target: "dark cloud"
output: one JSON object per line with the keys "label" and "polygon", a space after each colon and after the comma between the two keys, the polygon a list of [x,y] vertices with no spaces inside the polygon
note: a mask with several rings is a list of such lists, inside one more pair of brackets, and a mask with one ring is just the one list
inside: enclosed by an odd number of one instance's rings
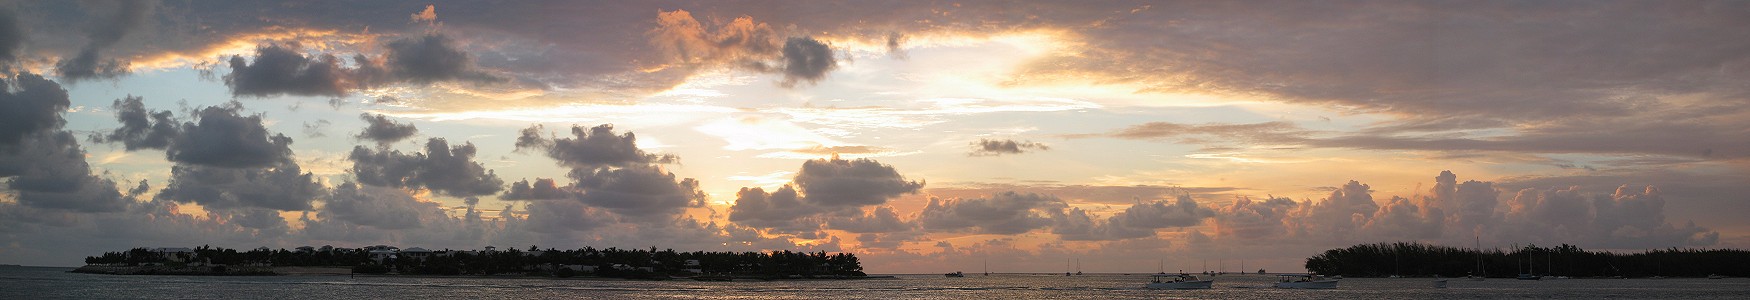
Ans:
{"label": "dark cloud", "polygon": [[20,59],[19,54],[27,37],[15,13],[10,9],[6,9],[0,8],[0,67],[9,68],[14,63]]}
{"label": "dark cloud", "polygon": [[143,149],[164,149],[168,148],[172,140],[181,135],[181,123],[174,119],[171,111],[148,111],[144,106],[142,97],[134,96],[129,96],[115,101],[111,106],[116,112],[116,120],[123,126],[114,130],[110,133],[93,140],[113,142],[121,142],[127,150],[131,151]]}
{"label": "dark cloud", "polygon": [[61,115],[70,103],[66,91],[58,84],[34,74],[21,73],[0,85],[0,178],[5,178],[7,188],[16,192],[16,202],[29,207],[86,212],[107,212],[123,210],[131,200],[121,196],[112,180],[94,175],[85,158],[86,154],[72,134],[62,128],[64,122]]}
{"label": "dark cloud", "polygon": [[77,139],[66,131],[41,132],[30,136],[18,145],[0,145],[0,178],[9,178],[6,187],[17,192],[16,199],[18,203],[31,207],[86,212],[111,212],[123,210],[131,200],[122,196],[112,180],[94,175],[85,159],[85,153],[77,143]]}
{"label": "dark cloud", "polygon": [[351,83],[349,72],[335,56],[327,54],[306,56],[299,52],[296,46],[284,46],[276,44],[257,46],[252,64],[241,56],[233,56],[229,58],[230,73],[224,76],[224,80],[235,96],[246,96],[265,97],[277,95],[320,96],[341,97],[347,95],[349,90],[358,86]]}
{"label": "dark cloud", "polygon": [[387,150],[374,151],[362,146],[356,146],[348,158],[354,163],[352,171],[360,183],[377,186],[416,188],[426,188],[444,194],[460,197],[490,195],[501,191],[503,183],[494,173],[473,160],[477,150],[472,143],[450,147],[444,138],[433,138],[427,141],[425,153],[404,154],[397,150]]}
{"label": "dark cloud", "polygon": [[59,129],[64,122],[60,114],[69,107],[70,103],[67,92],[58,84],[35,74],[21,73],[0,87],[0,145],[16,145],[28,135]]}
{"label": "dark cloud", "polygon": [[885,203],[888,199],[916,192],[923,187],[924,183],[913,181],[908,181],[891,166],[869,159],[842,160],[835,156],[829,159],[817,159],[806,161],[793,180],[795,184],[805,196],[804,200],[809,203],[827,207],[835,207],[877,205]]}
{"label": "dark cloud", "polygon": [[1220,236],[1234,237],[1244,239],[1253,239],[1284,236],[1288,234],[1288,220],[1290,216],[1301,204],[1287,198],[1271,198],[1260,201],[1254,201],[1249,198],[1242,197],[1221,210],[1217,215],[1213,223],[1215,232]]}
{"label": "dark cloud", "polygon": [[989,234],[1018,234],[1053,225],[1052,215],[1057,214],[1069,207],[1066,203],[1054,196],[1040,194],[1005,192],[982,198],[944,200],[932,198],[917,219],[926,230],[964,231]]}
{"label": "dark cloud", "polygon": [[906,39],[906,36],[898,32],[891,32],[886,36],[885,45],[889,56],[896,59],[907,59],[908,55],[905,53],[902,45]]}
{"label": "dark cloud", "polygon": [[1154,230],[1145,228],[1136,228],[1124,226],[1121,219],[1117,216],[1112,217],[1102,220],[1095,218],[1086,211],[1079,208],[1071,208],[1060,213],[1055,213],[1052,217],[1051,232],[1063,240],[1076,241],[1110,241],[1151,237],[1155,235]]}
{"label": "dark cloud", "polygon": [[548,156],[558,161],[562,165],[575,168],[590,168],[638,165],[656,163],[671,163],[678,161],[678,157],[671,155],[660,155],[647,153],[637,147],[635,135],[630,132],[620,135],[614,135],[612,124],[605,124],[586,129],[580,126],[574,126],[570,129],[575,138],[564,138],[550,139],[539,136],[539,127],[533,127],[522,130],[516,144],[519,150],[529,148],[546,150]]}
{"label": "dark cloud", "polygon": [[593,170],[575,169],[568,175],[577,181],[573,187],[583,193],[576,198],[585,204],[606,209],[620,215],[636,218],[670,216],[680,213],[686,207],[702,207],[706,196],[699,188],[699,184],[696,180],[689,178],[677,180],[675,176],[654,165],[645,165],[609,169],[605,168]]}
{"label": "dark cloud", "polygon": [[1135,204],[1113,217],[1122,226],[1133,228],[1143,228],[1150,229],[1197,226],[1205,219],[1214,216],[1215,212],[1211,209],[1201,205],[1186,195],[1182,195],[1171,202],[1163,201],[1157,201]]}
{"label": "dark cloud", "polygon": [[535,201],[528,204],[526,209],[528,214],[526,221],[530,231],[551,234],[562,234],[581,231],[589,231],[613,225],[620,222],[620,219],[604,210],[573,201]]}
{"label": "dark cloud", "polygon": [[186,203],[196,203],[212,209],[261,208],[288,211],[310,210],[312,201],[323,193],[323,187],[315,181],[312,173],[303,173],[297,164],[287,163],[275,167],[237,168],[188,164],[179,164],[173,167],[168,185],[157,194],[157,199]]}
{"label": "dark cloud", "polygon": [[166,152],[171,161],[198,165],[237,168],[269,167],[291,162],[293,151],[289,148],[293,140],[281,134],[270,134],[264,126],[260,115],[243,116],[240,112],[243,108],[236,101],[224,106],[205,107],[195,112],[196,122],[182,124],[181,134],[172,141]]}
{"label": "dark cloud", "polygon": [[[70,81],[89,79],[103,79],[112,78],[127,74],[129,65],[127,61],[111,58],[105,59],[102,53],[145,24],[147,18],[155,9],[156,1],[114,1],[103,3],[99,9],[112,10],[113,14],[90,23],[86,33],[88,43],[71,59],[64,58],[55,64],[58,76]],[[114,7],[109,6],[114,3]]]}
{"label": "dark cloud", "polygon": [[1156,185],[1103,186],[1095,185],[1070,185],[1047,183],[1026,183],[1022,184],[1000,183],[961,183],[930,188],[925,191],[933,195],[946,198],[972,198],[1004,191],[1013,191],[1023,193],[1047,194],[1082,203],[1094,203],[1116,205],[1134,204],[1140,199],[1157,199],[1170,198],[1186,194],[1205,199],[1219,195],[1226,195],[1239,189],[1232,187],[1203,187]]}
{"label": "dark cloud", "polygon": [[389,144],[401,141],[411,137],[417,134],[418,130],[413,124],[403,123],[398,123],[381,114],[375,115],[364,113],[359,117],[369,125],[355,137],[362,140],[369,140],[378,142],[380,144]]}
{"label": "dark cloud", "polygon": [[397,79],[418,84],[427,84],[444,81],[459,81],[493,82],[504,80],[484,72],[475,67],[472,58],[465,52],[457,48],[453,39],[441,34],[432,34],[419,37],[413,37],[392,41],[387,44],[388,50],[385,63],[389,73]]}
{"label": "dark cloud", "polygon": [[1001,140],[985,139],[981,139],[978,141],[971,143],[973,150],[967,155],[972,156],[997,156],[1007,154],[1020,154],[1031,151],[1037,151],[1050,150],[1049,146],[1042,143],[1036,143],[1028,141]]}
{"label": "dark cloud", "polygon": [[902,219],[891,206],[880,206],[868,212],[847,217],[836,217],[828,219],[828,228],[854,233],[870,234],[875,233],[890,233],[911,231],[919,226],[916,222]]}
{"label": "dark cloud", "polygon": [[558,187],[554,179],[548,178],[537,178],[533,183],[526,179],[512,183],[509,189],[499,196],[501,200],[544,200],[571,199],[577,195],[565,187]]}
{"label": "dark cloud", "polygon": [[825,77],[827,73],[838,67],[831,46],[809,37],[791,37],[786,40],[782,49],[783,60],[785,64],[783,69],[784,79],[780,84],[786,87],[793,87],[801,83],[814,84]]}
{"label": "dark cloud", "polygon": [[785,185],[769,193],[759,187],[740,189],[736,195],[736,202],[730,209],[728,220],[742,225],[786,232],[816,231],[822,224],[811,218],[825,210],[817,206],[804,202],[801,195],[790,185]]}

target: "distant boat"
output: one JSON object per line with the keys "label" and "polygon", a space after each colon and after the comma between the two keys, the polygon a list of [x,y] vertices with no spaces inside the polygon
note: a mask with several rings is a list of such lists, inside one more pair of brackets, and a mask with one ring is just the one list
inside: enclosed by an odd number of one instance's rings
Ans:
{"label": "distant boat", "polygon": [[964,277],[964,276],[963,272],[957,271],[955,272],[942,274],[946,277],[953,278]]}
{"label": "distant boat", "polygon": [[1431,283],[1433,288],[1445,288],[1447,287],[1448,279],[1436,277]]}
{"label": "distant boat", "polygon": [[1200,280],[1197,276],[1182,273],[1177,275],[1156,274],[1152,276],[1151,282],[1146,285],[1146,289],[1211,289],[1213,280]]}
{"label": "distant boat", "polygon": [[1480,246],[1480,236],[1476,237],[1477,255],[1477,267],[1476,272],[1466,277],[1468,280],[1475,281],[1484,281],[1487,275],[1485,264],[1483,262],[1483,252]]}
{"label": "distant boat", "polygon": [[1277,288],[1298,289],[1335,289],[1338,284],[1338,280],[1325,278],[1324,276],[1311,274],[1306,274],[1302,275],[1279,275],[1279,281],[1273,286]]}
{"label": "distant boat", "polygon": [[1725,276],[1717,274],[1711,274],[1706,278],[1711,279],[1723,279],[1726,277]]}
{"label": "distant boat", "polygon": [[[1534,265],[1532,261],[1532,257],[1530,252],[1523,249],[1520,250],[1526,252],[1527,257],[1526,264],[1528,268],[1525,273],[1521,273],[1517,275],[1516,279],[1521,280],[1538,280],[1541,278],[1533,274],[1534,270],[1529,269],[1534,269]],[[1517,248],[1517,245],[1514,247]]]}

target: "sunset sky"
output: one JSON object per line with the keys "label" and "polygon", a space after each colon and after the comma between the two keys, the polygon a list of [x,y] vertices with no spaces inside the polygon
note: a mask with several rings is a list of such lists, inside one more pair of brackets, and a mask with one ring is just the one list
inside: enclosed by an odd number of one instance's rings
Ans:
{"label": "sunset sky", "polygon": [[1672,1],[966,1],[438,1],[22,1],[0,4],[0,68],[6,68],[0,111],[0,264],[76,266],[84,256],[137,247],[413,246],[436,249],[617,247],[747,251],[790,250],[857,253],[870,273],[976,272],[987,259],[993,272],[1063,272],[1066,260],[1079,259],[1086,272],[1142,272],[1240,268],[1298,271],[1312,253],[1359,243],[1417,241],[1465,247],[1570,244],[1590,249],[1750,248],[1750,54],[1750,2]]}

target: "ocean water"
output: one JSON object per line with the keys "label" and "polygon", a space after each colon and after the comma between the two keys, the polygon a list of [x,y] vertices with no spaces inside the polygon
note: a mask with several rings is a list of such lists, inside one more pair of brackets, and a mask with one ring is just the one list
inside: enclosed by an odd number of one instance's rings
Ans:
{"label": "ocean water", "polygon": [[127,276],[66,273],[71,268],[0,267],[0,299],[397,299],[408,298],[521,299],[572,298],[621,299],[1099,299],[1609,299],[1750,299],[1750,279],[1574,279],[1543,281],[1495,279],[1479,282],[1452,279],[1446,289],[1429,288],[1430,279],[1392,279],[1352,278],[1342,280],[1339,290],[1288,290],[1269,288],[1275,277],[1258,275],[1225,275],[1216,278],[1213,290],[1145,290],[1148,275],[1095,274],[1080,276],[1003,274],[988,276],[971,274],[963,278],[946,278],[940,275],[898,275],[893,279],[830,281],[744,281],[726,282],[569,280],[556,279],[303,276],[234,277],[174,276]]}

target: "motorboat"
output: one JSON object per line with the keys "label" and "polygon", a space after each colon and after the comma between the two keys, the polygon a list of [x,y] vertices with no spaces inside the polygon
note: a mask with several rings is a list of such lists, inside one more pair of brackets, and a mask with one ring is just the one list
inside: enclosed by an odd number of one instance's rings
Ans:
{"label": "motorboat", "polygon": [[1325,278],[1323,275],[1305,274],[1303,275],[1279,275],[1279,281],[1273,286],[1277,288],[1300,289],[1332,289],[1336,288],[1338,284],[1338,280]]}
{"label": "motorboat", "polygon": [[956,271],[956,272],[942,274],[946,277],[953,278],[960,277],[964,277],[964,276],[963,272]]}
{"label": "motorboat", "polygon": [[1201,280],[1196,276],[1182,273],[1177,275],[1161,274],[1153,275],[1150,282],[1145,287],[1149,289],[1208,289],[1212,288],[1213,280]]}
{"label": "motorboat", "polygon": [[1711,279],[1723,279],[1726,277],[1725,276],[1717,274],[1711,274],[1706,278]]}

